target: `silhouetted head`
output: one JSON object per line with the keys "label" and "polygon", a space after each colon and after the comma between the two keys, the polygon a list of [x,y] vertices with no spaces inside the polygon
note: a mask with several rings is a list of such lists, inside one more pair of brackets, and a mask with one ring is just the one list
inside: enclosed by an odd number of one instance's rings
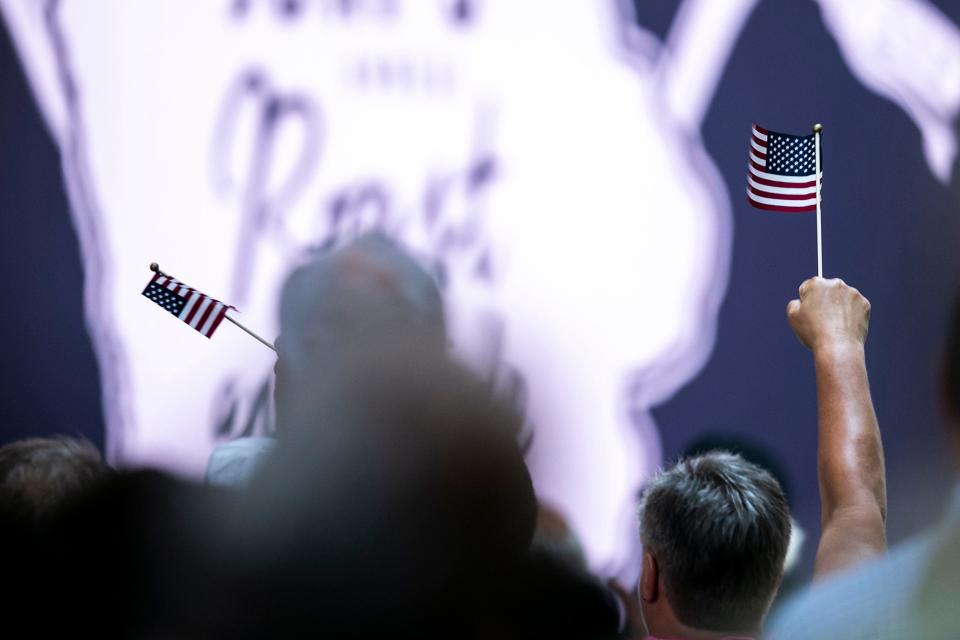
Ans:
{"label": "silhouetted head", "polygon": [[654,477],[645,489],[640,509],[640,532],[645,551],[640,589],[644,618],[651,633],[663,637],[680,634],[685,630],[751,635],[758,633],[781,580],[791,530],[788,505],[781,487],[770,473],[736,455],[725,452],[713,452],[683,460]]}
{"label": "silhouetted head", "polygon": [[[221,528],[231,504],[240,494],[180,480],[154,470],[119,471],[64,509],[38,539],[27,578],[35,584],[34,601],[42,604],[46,614],[30,621],[40,637],[61,637],[87,629],[107,637],[229,637],[216,635],[222,625],[244,616],[236,600],[229,600],[230,563],[222,553],[225,546]],[[109,603],[110,611],[104,612],[104,603]]]}
{"label": "silhouetted head", "polygon": [[413,342],[355,353],[339,373],[321,410],[286,433],[250,489],[248,514],[238,529],[242,550],[238,555],[256,578],[244,601],[261,603],[275,628],[281,619],[285,628],[306,624],[345,636],[372,637],[373,632],[428,637],[427,630],[446,630],[499,614],[483,612],[526,556],[534,530],[537,508],[532,483],[515,436],[522,422],[512,410],[495,402],[489,387],[442,354],[420,348]]}

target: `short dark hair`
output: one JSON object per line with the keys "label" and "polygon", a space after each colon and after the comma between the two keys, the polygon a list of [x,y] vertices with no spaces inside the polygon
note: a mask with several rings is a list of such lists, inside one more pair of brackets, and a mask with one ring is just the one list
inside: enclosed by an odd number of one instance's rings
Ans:
{"label": "short dark hair", "polygon": [[733,453],[714,451],[684,460],[654,477],[644,491],[640,508],[640,531],[644,547],[656,557],[669,601],[679,620],[689,627],[713,631],[740,631],[759,627],[782,578],[785,557],[791,533],[788,504],[779,483],[769,472]]}
{"label": "short dark hair", "polygon": [[88,440],[66,437],[32,438],[10,443],[0,448],[0,515],[5,521],[27,526],[33,525],[52,517],[68,503],[106,478],[111,473],[104,463],[98,450]]}

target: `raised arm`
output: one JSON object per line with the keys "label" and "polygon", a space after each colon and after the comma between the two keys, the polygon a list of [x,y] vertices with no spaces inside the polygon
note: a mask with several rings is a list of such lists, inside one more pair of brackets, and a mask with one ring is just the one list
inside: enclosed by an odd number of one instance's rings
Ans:
{"label": "raised arm", "polygon": [[886,548],[885,529],[886,502],[884,461],[880,433],[870,394],[864,351],[871,305],[858,291],[838,279],[810,278],[799,287],[800,300],[791,300],[787,307],[788,320],[799,340],[813,352],[816,374],[819,421],[818,452],[818,475],[821,498],[821,535],[816,559],[814,580],[843,569],[883,552]]}

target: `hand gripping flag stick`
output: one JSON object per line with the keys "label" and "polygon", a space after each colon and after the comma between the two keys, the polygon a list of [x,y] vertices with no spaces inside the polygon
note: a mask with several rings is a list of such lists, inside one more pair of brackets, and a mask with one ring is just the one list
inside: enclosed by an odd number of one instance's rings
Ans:
{"label": "hand gripping flag stick", "polygon": [[233,318],[227,315],[227,311],[235,308],[214,299],[192,288],[162,272],[157,263],[151,263],[150,270],[155,273],[142,294],[208,338],[210,338],[222,320],[226,319],[276,353],[274,346]]}

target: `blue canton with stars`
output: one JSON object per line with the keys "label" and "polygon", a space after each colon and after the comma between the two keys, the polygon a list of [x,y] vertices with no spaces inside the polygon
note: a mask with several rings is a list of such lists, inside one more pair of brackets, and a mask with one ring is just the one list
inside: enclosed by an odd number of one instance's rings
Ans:
{"label": "blue canton with stars", "polygon": [[[767,148],[766,171],[770,173],[788,176],[813,176],[816,172],[816,152],[814,135],[798,136],[768,131]],[[820,170],[823,171],[822,156]],[[821,141],[821,157],[822,155],[822,139]]]}
{"label": "blue canton with stars", "polygon": [[142,293],[146,297],[155,302],[175,316],[179,317],[186,303],[186,299],[176,294],[155,282],[150,282]]}

